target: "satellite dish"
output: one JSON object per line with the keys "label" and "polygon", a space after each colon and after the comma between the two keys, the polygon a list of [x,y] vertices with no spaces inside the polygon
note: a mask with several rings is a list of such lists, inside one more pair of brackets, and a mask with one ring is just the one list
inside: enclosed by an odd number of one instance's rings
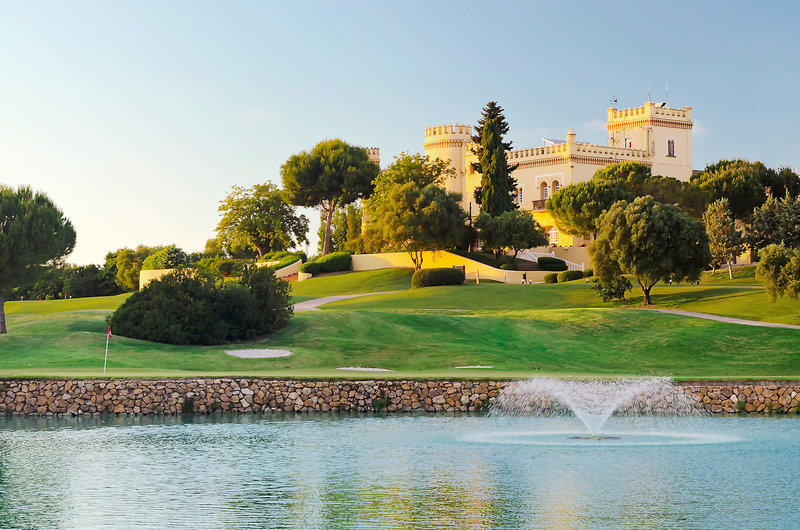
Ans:
{"label": "satellite dish", "polygon": [[665,108],[667,104],[666,102],[660,102],[658,105],[658,107],[663,108]]}

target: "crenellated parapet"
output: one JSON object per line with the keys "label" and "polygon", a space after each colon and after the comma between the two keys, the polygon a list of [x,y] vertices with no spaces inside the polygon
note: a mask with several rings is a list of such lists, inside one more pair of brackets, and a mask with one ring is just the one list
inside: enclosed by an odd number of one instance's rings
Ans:
{"label": "crenellated parapet", "polygon": [[449,124],[430,127],[425,129],[425,136],[424,145],[425,149],[448,147],[461,147],[471,143],[471,138],[472,130],[471,126],[464,124]]}
{"label": "crenellated parapet", "polygon": [[683,129],[691,129],[693,125],[691,118],[691,107],[685,107],[681,109],[662,107],[652,102],[648,102],[640,107],[624,109],[607,108],[608,116],[607,129],[611,132],[634,127],[656,126]]}
{"label": "crenellated parapet", "polygon": [[368,159],[378,165],[380,165],[380,148],[374,147],[367,147],[365,149],[368,155]]}

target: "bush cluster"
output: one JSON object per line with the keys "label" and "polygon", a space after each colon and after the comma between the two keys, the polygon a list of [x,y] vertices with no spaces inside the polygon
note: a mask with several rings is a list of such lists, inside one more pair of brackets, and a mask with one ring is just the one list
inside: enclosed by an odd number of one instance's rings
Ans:
{"label": "bush cluster", "polygon": [[316,274],[331,272],[346,271],[352,269],[352,254],[348,252],[335,252],[323,256],[313,261],[310,261],[301,265],[300,272],[308,273],[313,275]]}
{"label": "bush cluster", "polygon": [[233,281],[217,283],[186,271],[176,271],[151,282],[143,289],[130,296],[109,318],[109,324],[117,334],[133,338],[172,344],[189,344],[198,345],[221,344],[227,341],[243,340],[273,332],[287,324],[293,312],[289,297],[289,284],[275,278],[274,273],[266,268],[247,267],[240,282]]}
{"label": "bush cluster", "polygon": [[500,269],[505,270],[517,270],[517,265],[514,263],[505,263],[501,265],[500,264]]}
{"label": "bush cluster", "polygon": [[558,283],[562,283],[584,278],[583,271],[577,270],[568,270],[558,273],[557,278]]}
{"label": "bush cluster", "polygon": [[563,271],[567,270],[567,266],[564,261],[558,258],[550,257],[540,257],[537,261],[540,269],[548,271]]}
{"label": "bush cluster", "polygon": [[606,302],[613,300],[624,300],[627,292],[632,290],[632,285],[626,277],[622,276],[607,278],[598,278],[591,288]]}
{"label": "bush cluster", "polygon": [[415,271],[412,277],[412,287],[417,288],[433,286],[450,285],[460,285],[464,283],[465,279],[465,275],[464,271],[458,268],[433,268],[429,269],[422,269]]}
{"label": "bush cluster", "polygon": [[583,277],[585,278],[589,278],[593,276],[593,269],[591,268],[586,268],[583,272]]}
{"label": "bush cluster", "polygon": [[558,279],[556,278],[558,277],[557,273],[549,273],[545,275],[544,274],[543,281],[545,284],[553,284],[557,283]]}
{"label": "bush cluster", "polygon": [[304,262],[306,262],[307,258],[305,253],[301,251],[294,252],[290,251],[276,251],[263,256],[257,261],[262,262],[279,261],[283,261],[288,258],[292,257],[294,259],[289,263],[292,263],[298,259],[300,259]]}

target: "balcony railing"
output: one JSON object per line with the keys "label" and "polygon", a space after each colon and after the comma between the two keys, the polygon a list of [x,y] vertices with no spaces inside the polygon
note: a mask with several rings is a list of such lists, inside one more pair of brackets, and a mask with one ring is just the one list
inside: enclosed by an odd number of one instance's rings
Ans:
{"label": "balcony railing", "polygon": [[535,210],[546,210],[546,200],[536,200],[532,201],[532,209]]}

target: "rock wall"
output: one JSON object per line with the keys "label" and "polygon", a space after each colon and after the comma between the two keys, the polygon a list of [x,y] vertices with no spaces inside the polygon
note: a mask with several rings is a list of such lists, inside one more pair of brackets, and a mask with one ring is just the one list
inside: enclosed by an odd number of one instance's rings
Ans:
{"label": "rock wall", "polygon": [[[472,411],[481,409],[494,400],[508,382],[500,381],[418,381],[350,380],[322,381],[237,378],[189,378],[185,379],[107,380],[0,380],[0,414],[51,415],[73,415],[106,413],[141,414],[175,414],[185,412],[206,413],[220,411],[236,412],[275,411],[310,412],[379,411],[398,412],[425,411]],[[800,396],[800,382],[765,382],[756,383],[680,383],[685,392],[695,397],[709,412],[795,412]]]}

